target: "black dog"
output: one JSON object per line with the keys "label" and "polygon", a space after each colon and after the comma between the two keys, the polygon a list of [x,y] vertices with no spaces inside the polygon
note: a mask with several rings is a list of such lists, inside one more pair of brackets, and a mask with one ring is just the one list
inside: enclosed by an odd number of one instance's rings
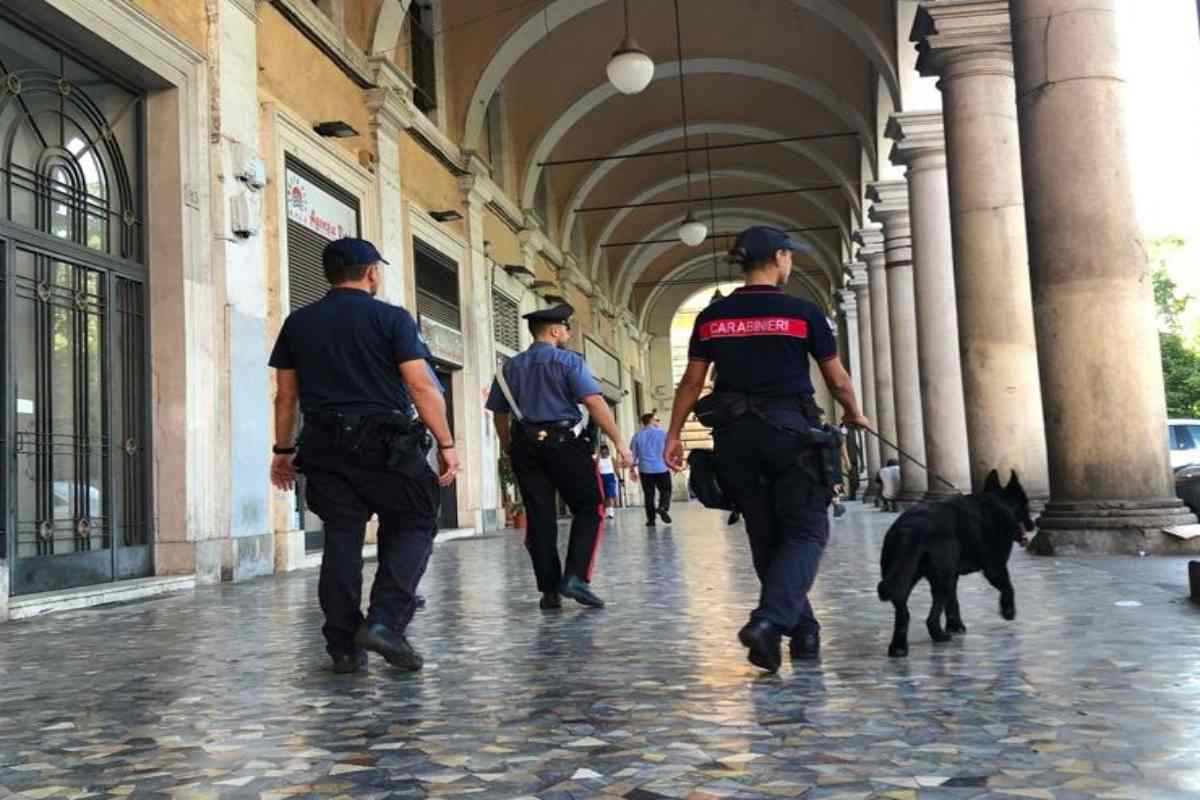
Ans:
{"label": "black dog", "polygon": [[[910,617],[907,602],[912,590],[921,578],[928,578],[934,600],[926,623],[931,637],[936,642],[948,642],[953,634],[967,633],[961,617],[957,595],[958,576],[982,570],[987,580],[1000,591],[1000,611],[1005,620],[1015,619],[1015,597],[1007,566],[1014,541],[1024,545],[1026,531],[1033,532],[1034,524],[1029,515],[1028,499],[1015,472],[1006,487],[1002,487],[996,469],[988,475],[982,492],[919,505],[903,513],[888,530],[883,545],[881,560],[882,580],[877,587],[881,601],[891,601],[895,609],[895,628],[887,654],[895,658],[908,655],[907,635]],[[943,610],[947,619],[946,630],[940,625]]]}

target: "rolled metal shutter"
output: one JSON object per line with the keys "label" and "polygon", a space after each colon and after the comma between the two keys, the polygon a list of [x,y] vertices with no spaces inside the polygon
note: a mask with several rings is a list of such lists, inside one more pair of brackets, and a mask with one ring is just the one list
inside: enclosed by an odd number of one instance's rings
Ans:
{"label": "rolled metal shutter", "polygon": [[329,288],[322,266],[322,252],[329,240],[290,219],[287,224],[288,275],[289,279],[289,305],[291,311],[320,300],[325,295]]}

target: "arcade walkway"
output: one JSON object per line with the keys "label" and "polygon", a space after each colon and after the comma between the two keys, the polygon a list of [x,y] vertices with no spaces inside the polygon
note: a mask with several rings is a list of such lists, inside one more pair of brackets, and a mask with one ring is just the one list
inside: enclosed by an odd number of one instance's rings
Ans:
{"label": "arcade walkway", "polygon": [[[0,626],[0,798],[119,797],[310,797],[649,798],[784,797],[829,798],[1169,798],[1200,797],[1200,670],[1200,614],[1186,603],[1183,566],[1163,560],[1059,560],[1014,556],[1018,620],[1002,622],[995,593],[976,575],[961,585],[967,638],[934,648],[915,621],[911,658],[893,662],[884,657],[891,611],[875,598],[878,547],[887,517],[857,509],[839,522],[814,599],[826,625],[823,661],[764,677],[746,663],[733,635],[753,601],[754,583],[740,529],[727,531],[719,514],[680,508],[674,525],[647,536],[637,512],[627,512],[605,541],[596,586],[612,603],[601,613],[574,607],[549,616],[538,611],[524,552],[513,534],[439,547],[425,586],[430,608],[418,615],[413,634],[430,661],[423,674],[400,676],[375,659],[367,675],[334,677],[320,648],[315,572],[275,577],[122,607],[84,611]],[[913,618],[922,619],[929,600],[922,588]]]}

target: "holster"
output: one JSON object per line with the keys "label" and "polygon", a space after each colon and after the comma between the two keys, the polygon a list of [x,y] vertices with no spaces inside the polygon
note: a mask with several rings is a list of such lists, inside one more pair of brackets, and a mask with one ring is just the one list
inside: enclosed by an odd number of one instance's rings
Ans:
{"label": "holster", "polygon": [[689,472],[689,490],[706,508],[719,509],[733,511],[735,506],[721,486],[717,475],[715,453],[710,449],[692,449],[688,456]]}
{"label": "holster", "polygon": [[812,428],[806,432],[797,432],[807,446],[798,457],[799,463],[809,471],[816,484],[831,489],[843,481],[841,466],[841,457],[843,434],[836,426],[822,425]]}
{"label": "holster", "polygon": [[558,446],[569,442],[573,442],[578,438],[574,432],[574,425],[566,422],[561,422],[546,424],[538,424],[526,422],[519,422],[514,425],[516,435],[520,436],[528,443],[538,448]]}

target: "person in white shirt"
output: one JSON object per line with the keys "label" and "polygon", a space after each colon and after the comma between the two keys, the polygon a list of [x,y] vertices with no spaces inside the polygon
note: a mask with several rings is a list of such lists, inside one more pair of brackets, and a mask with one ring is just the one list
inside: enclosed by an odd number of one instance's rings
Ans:
{"label": "person in white shirt", "polygon": [[883,502],[883,510],[893,512],[898,511],[896,500],[900,491],[901,477],[899,462],[895,459],[889,459],[884,467],[879,472],[879,478],[882,485],[881,495]]}
{"label": "person in white shirt", "polygon": [[619,489],[615,463],[608,445],[602,445],[597,458],[597,466],[602,482],[604,494],[604,502],[606,510],[606,518],[610,519],[614,518],[614,509],[619,493]]}

